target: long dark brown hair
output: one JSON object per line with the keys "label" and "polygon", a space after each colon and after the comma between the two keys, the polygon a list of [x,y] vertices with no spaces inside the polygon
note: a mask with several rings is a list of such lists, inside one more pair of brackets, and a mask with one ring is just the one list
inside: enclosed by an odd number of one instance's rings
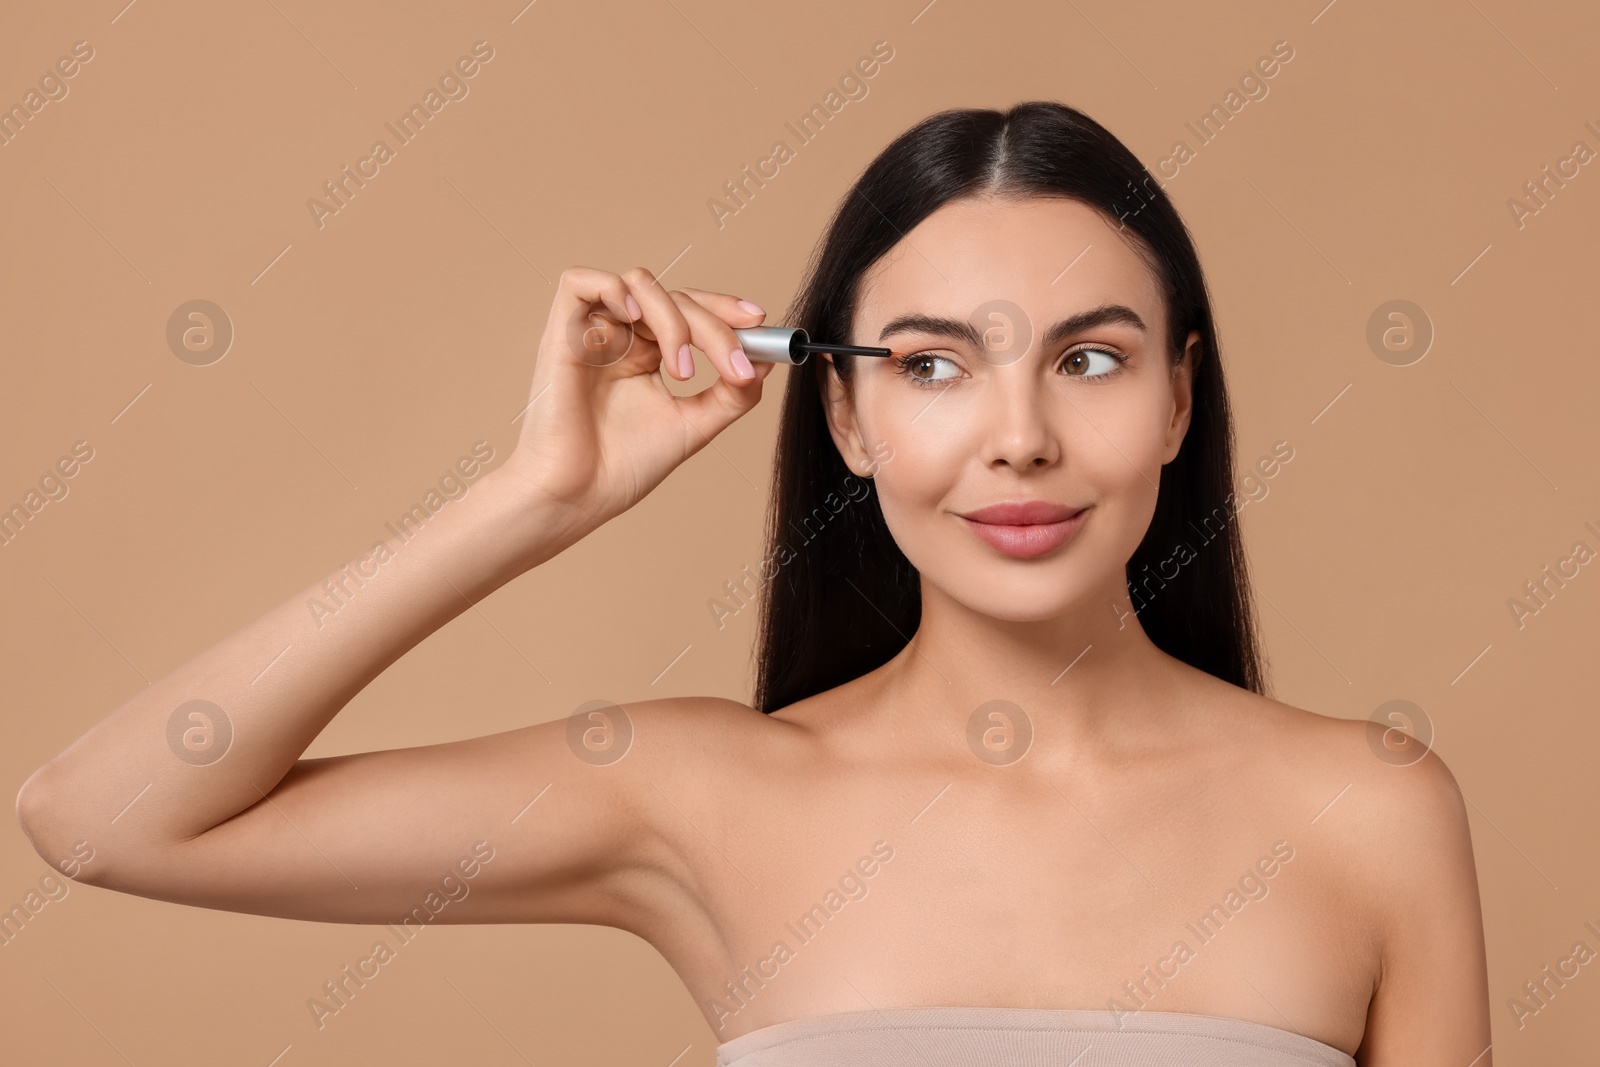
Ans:
{"label": "long dark brown hair", "polygon": [[[805,281],[783,322],[803,328],[814,338],[848,343],[861,275],[939,206],[966,196],[1067,197],[1093,207],[1130,232],[1165,293],[1170,358],[1176,366],[1192,329],[1200,338],[1190,425],[1177,457],[1162,469],[1155,513],[1125,572],[1139,621],[1155,645],[1179,660],[1254,692],[1266,691],[1241,540],[1233,503],[1233,431],[1209,297],[1192,239],[1167,195],[1133,154],[1110,132],[1082,113],[1056,101],[1029,101],[1008,109],[953,109],[934,114],[903,133],[874,159],[842,200],[807,269]],[[788,374],[775,455],[753,707],[767,714],[851,680],[885,663],[905,647],[920,623],[919,574],[900,550],[885,523],[873,481],[849,470],[832,439],[824,415],[826,359],[814,357]],[[839,375],[848,390],[854,359],[835,356]],[[1199,550],[1169,574],[1179,544]]]}

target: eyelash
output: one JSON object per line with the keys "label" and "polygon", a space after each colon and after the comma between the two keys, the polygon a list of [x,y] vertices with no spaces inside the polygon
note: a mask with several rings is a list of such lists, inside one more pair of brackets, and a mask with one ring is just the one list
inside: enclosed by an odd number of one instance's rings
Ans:
{"label": "eyelash", "polygon": [[[954,362],[930,351],[921,351],[894,358],[895,371],[916,386],[925,388],[953,384],[956,379],[947,381],[916,378],[909,370],[910,365],[924,359],[935,359]],[[1085,344],[1064,353],[1064,358],[1078,352],[1096,351],[1106,354],[1116,361],[1117,367],[1109,372],[1093,375],[1071,375],[1067,376],[1094,382],[1104,381],[1116,377],[1127,362],[1127,356],[1105,346],[1096,344]]]}

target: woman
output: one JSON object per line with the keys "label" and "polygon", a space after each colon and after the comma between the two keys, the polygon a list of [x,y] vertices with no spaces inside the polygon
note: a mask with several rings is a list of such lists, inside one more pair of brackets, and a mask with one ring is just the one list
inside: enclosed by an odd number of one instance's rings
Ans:
{"label": "woman", "polygon": [[[771,364],[750,365],[733,331],[763,322],[762,309],[728,294],[662,287],[646,270],[563,272],[539,349],[516,451],[357,584],[345,568],[231,635],[131,699],[28,780],[17,803],[30,840],[49,859],[92,837],[96,857],[77,877],[105,888],[200,906],[330,922],[595,923],[633,931],[664,953],[703,1008],[726,1064],[1192,1063],[1488,1066],[1485,951],[1468,825],[1452,776],[1436,755],[1391,759],[1365,724],[1296,709],[1265,697],[1235,512],[1230,418],[1208,296],[1188,231],[1129,150],[1094,121],[1056,102],[936,114],[899,137],[866,170],[831,223],[791,319],[818,340],[891,347],[891,358],[823,356],[789,373],[777,459],[756,700],[652,699],[450,744],[305,760],[300,754],[341,707],[395,659],[458,613],[627,509],[759,400]],[[677,398],[659,376],[692,377],[691,345],[719,374],[700,394]],[[305,607],[335,585],[347,593],[331,617]]]}

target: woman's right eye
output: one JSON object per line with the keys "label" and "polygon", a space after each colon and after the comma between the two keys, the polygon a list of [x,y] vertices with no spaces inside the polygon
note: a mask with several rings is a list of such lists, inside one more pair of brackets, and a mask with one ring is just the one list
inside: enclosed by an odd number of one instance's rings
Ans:
{"label": "woman's right eye", "polygon": [[942,362],[954,367],[954,363],[949,359],[926,352],[918,352],[896,358],[896,373],[905,377],[915,385],[927,387],[952,380],[953,376],[944,378],[922,377],[918,369]]}

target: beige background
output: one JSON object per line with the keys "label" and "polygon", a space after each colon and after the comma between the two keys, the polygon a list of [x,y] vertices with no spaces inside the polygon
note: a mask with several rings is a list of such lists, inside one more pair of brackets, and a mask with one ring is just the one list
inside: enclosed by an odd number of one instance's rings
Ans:
{"label": "beige background", "polygon": [[[95,456],[0,554],[7,789],[139,688],[368,546],[480,438],[506,455],[556,277],[566,265],[649,266],[670,282],[748,295],[780,319],[826,217],[861,167],[899,131],[938,109],[1055,97],[1095,115],[1151,167],[1281,39],[1295,59],[1166,185],[1195,234],[1215,297],[1244,466],[1287,440],[1296,453],[1243,515],[1278,698],[1331,715],[1363,719],[1391,698],[1419,704],[1467,797],[1484,901],[1497,1064],[1569,1063],[1594,1054],[1600,963],[1591,963],[1520,1030],[1506,1002],[1600,923],[1594,669],[1600,565],[1587,565],[1519,630],[1507,602],[1581,540],[1600,550],[1594,399],[1600,378],[1592,336],[1600,164],[1589,163],[1519,228],[1507,202],[1581,140],[1600,151],[1597,10],[1576,0],[1191,4],[717,3],[312,4],[99,1],[6,12],[0,39],[0,104],[17,102],[81,39],[95,55],[0,153],[4,352],[0,381],[0,504],[9,507],[81,439]],[[710,1064],[712,1033],[664,960],[632,935],[594,927],[450,927],[427,932],[319,1032],[304,1002],[372,943],[374,930],[205,911],[73,885],[0,950],[6,1044],[80,1064],[596,1063]],[[633,510],[430,638],[352,702],[310,754],[432,743],[565,715],[583,701],[703,693],[748,698],[753,611],[716,630],[706,602],[759,553],[780,382],[763,403]],[[319,229],[306,205],[480,39],[495,51],[457,99]],[[165,339],[168,316],[195,298],[218,303],[236,330],[226,357],[204,368],[179,361]],[[1395,298],[1419,304],[1436,334],[1424,359],[1403,368],[1379,360],[1365,338],[1373,311]],[[810,145],[785,130],[881,39],[895,54]],[[782,138],[796,157],[720,229],[707,203]],[[0,829],[0,909],[21,901],[49,870],[12,823]]]}

